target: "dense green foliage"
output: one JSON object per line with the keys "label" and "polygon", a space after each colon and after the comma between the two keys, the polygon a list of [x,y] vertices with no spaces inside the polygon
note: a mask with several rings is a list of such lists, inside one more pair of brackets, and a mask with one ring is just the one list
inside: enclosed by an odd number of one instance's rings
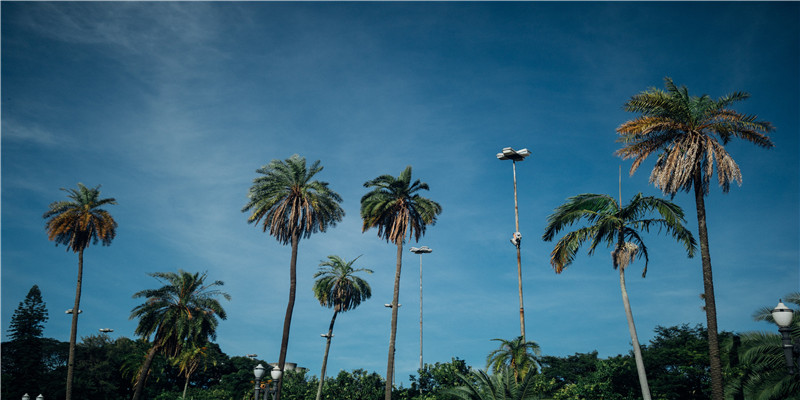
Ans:
{"label": "dense green foliage", "polygon": [[3,361],[2,367],[3,381],[7,382],[11,381],[15,382],[14,391],[7,385],[2,385],[2,397],[7,398],[21,397],[24,392],[34,390],[36,382],[41,380],[44,367],[44,357],[43,344],[41,338],[45,324],[48,319],[48,312],[37,285],[34,285],[29,291],[24,300],[20,302],[12,317],[8,331],[10,342],[4,345],[2,349]]}

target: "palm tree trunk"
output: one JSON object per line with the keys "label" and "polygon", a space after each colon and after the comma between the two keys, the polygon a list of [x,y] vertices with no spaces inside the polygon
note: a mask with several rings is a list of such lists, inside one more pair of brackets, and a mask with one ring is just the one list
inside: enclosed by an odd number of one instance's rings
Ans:
{"label": "palm tree trunk", "polygon": [[187,375],[185,377],[185,382],[182,395],[182,400],[185,400],[186,392],[188,388],[188,385],[190,377],[191,376]]}
{"label": "palm tree trunk", "polygon": [[80,308],[80,303],[82,284],[83,260],[84,249],[79,250],[79,260],[75,299],[72,311],[72,319],[70,337],[69,347],[68,366],[66,388],[66,400],[71,400],[75,357],[75,352],[77,333],[78,316]]}
{"label": "palm tree trunk", "polygon": [[316,400],[321,400],[321,394],[325,377],[327,361],[332,338],[332,333],[336,317],[337,317],[338,311],[335,310],[330,324],[329,329],[327,336],[326,346],[321,370],[320,380],[316,396]]}
{"label": "palm tree trunk", "polygon": [[722,371],[719,347],[717,322],[714,290],[706,221],[703,184],[701,178],[701,171],[698,165],[695,170],[694,177],[694,187],[698,225],[698,230],[701,254],[704,289],[705,308],[707,319],[707,327],[712,395],[713,400],[724,400]]}
{"label": "palm tree trunk", "polygon": [[651,396],[640,347],[627,291],[625,281],[624,272],[625,268],[619,265],[620,283],[623,303],[625,310],[634,353],[637,370],[643,398],[643,400],[650,400]]}
{"label": "palm tree trunk", "polygon": [[[290,284],[289,297],[284,322],[283,335],[281,345],[279,360],[279,370],[284,371],[291,322],[295,300],[296,284],[296,270],[298,246],[300,237],[298,231],[292,232],[291,244],[292,248],[290,266]],[[276,400],[280,400],[281,396],[282,386],[284,379],[280,379],[277,384],[276,395]]]}
{"label": "palm tree trunk", "polygon": [[149,370],[157,352],[159,347],[155,342],[149,351],[141,368],[139,374],[134,390],[132,400],[138,400],[141,398],[144,386]]}
{"label": "palm tree trunk", "polygon": [[387,370],[384,400],[391,400],[393,382],[394,368],[395,345],[399,299],[399,291],[401,271],[402,261],[402,254],[403,242],[401,238],[397,243],[396,269],[392,305],[392,310],[391,329],[389,350],[388,355]]}

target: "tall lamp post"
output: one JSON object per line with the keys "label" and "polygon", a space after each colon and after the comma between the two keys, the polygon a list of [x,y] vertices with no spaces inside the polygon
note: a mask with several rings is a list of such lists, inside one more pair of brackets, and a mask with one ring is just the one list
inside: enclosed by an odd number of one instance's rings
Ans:
{"label": "tall lamp post", "polygon": [[526,149],[522,149],[517,152],[510,147],[505,147],[501,152],[496,155],[499,160],[512,160],[512,165],[514,189],[514,198],[515,224],[516,230],[511,239],[511,243],[516,247],[518,274],[518,283],[520,314],[520,318],[521,336],[524,344],[525,341],[525,330],[524,309],[522,285],[521,270],[521,254],[520,250],[521,240],[521,234],[519,230],[519,220],[517,194],[516,171],[516,161],[523,161],[526,157],[530,155],[530,151]]}
{"label": "tall lamp post", "polygon": [[[276,368],[269,371],[273,381],[267,381],[264,391],[262,396],[263,400],[268,400],[268,394],[272,394],[274,400],[278,383],[282,376],[282,371]],[[260,382],[266,370],[262,364],[258,364],[254,369],[255,382],[254,393],[254,400],[261,400],[259,394],[261,387]]]}
{"label": "tall lamp post", "polygon": [[420,286],[420,299],[419,303],[420,309],[420,317],[419,321],[420,327],[420,336],[419,340],[420,346],[419,370],[422,370],[423,366],[423,289],[422,258],[422,254],[432,253],[432,249],[426,246],[418,247],[411,247],[410,251],[420,256],[420,265],[419,269],[420,273],[420,280],[419,278]]}
{"label": "tall lamp post", "polygon": [[789,308],[779,300],[779,303],[771,312],[773,319],[778,326],[782,337],[782,342],[788,374],[791,375],[798,373],[797,364],[800,363],[800,341],[793,341],[790,335],[791,331],[791,326],[793,319],[793,310]]}

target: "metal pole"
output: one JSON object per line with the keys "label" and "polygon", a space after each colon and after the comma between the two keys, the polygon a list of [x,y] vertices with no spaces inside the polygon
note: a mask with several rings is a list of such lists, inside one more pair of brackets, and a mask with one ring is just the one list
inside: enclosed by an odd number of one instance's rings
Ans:
{"label": "metal pole", "polygon": [[[525,327],[524,310],[523,295],[521,271],[521,250],[520,252],[521,239],[517,240],[515,245],[517,254],[518,278],[518,284],[520,312],[520,317],[521,335],[523,343],[525,342]],[[517,188],[515,161],[512,159],[513,180],[514,186],[514,196],[515,222],[516,232],[519,232],[519,216],[518,211]]]}
{"label": "metal pole", "polygon": [[419,254],[420,260],[420,300],[419,305],[420,303],[420,321],[419,319],[420,327],[420,335],[419,339],[420,345],[419,370],[422,370],[423,366],[423,286],[422,263],[422,253]]}

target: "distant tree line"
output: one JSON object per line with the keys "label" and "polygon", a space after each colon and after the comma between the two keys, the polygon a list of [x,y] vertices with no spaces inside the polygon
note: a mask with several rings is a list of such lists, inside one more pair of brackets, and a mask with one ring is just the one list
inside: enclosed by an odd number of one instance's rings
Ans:
{"label": "distant tree line", "polygon": [[[538,345],[521,343],[517,340],[500,340],[500,349],[488,354],[486,369],[495,375],[484,375],[489,379],[508,373],[511,388],[527,383],[531,388],[526,398],[562,400],[571,399],[639,399],[641,394],[633,352],[601,359],[596,350],[563,357],[539,354]],[[48,315],[38,287],[34,286],[14,313],[8,332],[10,340],[2,344],[2,399],[18,399],[26,392],[33,398],[41,392],[51,399],[64,398],[69,343],[41,337]],[[153,359],[147,385],[143,389],[142,398],[157,400],[181,399],[186,386],[185,398],[199,400],[244,400],[253,397],[253,366],[266,361],[226,355],[216,343],[208,342],[193,373],[187,377],[178,358],[159,353]],[[711,398],[710,371],[707,349],[707,333],[704,327],[685,325],[655,328],[655,337],[641,348],[653,398],[665,400],[703,400]],[[112,338],[105,333],[82,338],[76,347],[73,395],[77,398],[89,400],[129,399],[133,395],[137,373],[153,344],[143,339]],[[721,331],[722,357],[727,382],[726,399],[800,399],[800,386],[795,379],[787,376],[779,346],[756,358],[753,354],[764,342],[777,344],[777,333],[746,333],[739,335]],[[409,376],[410,386],[393,387],[392,398],[399,400],[451,400],[465,398],[463,392],[471,386],[482,390],[481,372],[455,356],[450,361],[427,364],[415,375]],[[378,373],[357,369],[352,371],[339,371],[323,381],[321,398],[328,400],[377,400],[384,396],[385,380]],[[305,371],[287,371],[283,379],[283,396],[293,400],[315,400],[319,385],[319,378]],[[763,359],[771,356],[778,361],[765,371]],[[797,293],[786,296],[794,303],[800,303]],[[762,311],[755,314],[755,318],[768,319]]]}

